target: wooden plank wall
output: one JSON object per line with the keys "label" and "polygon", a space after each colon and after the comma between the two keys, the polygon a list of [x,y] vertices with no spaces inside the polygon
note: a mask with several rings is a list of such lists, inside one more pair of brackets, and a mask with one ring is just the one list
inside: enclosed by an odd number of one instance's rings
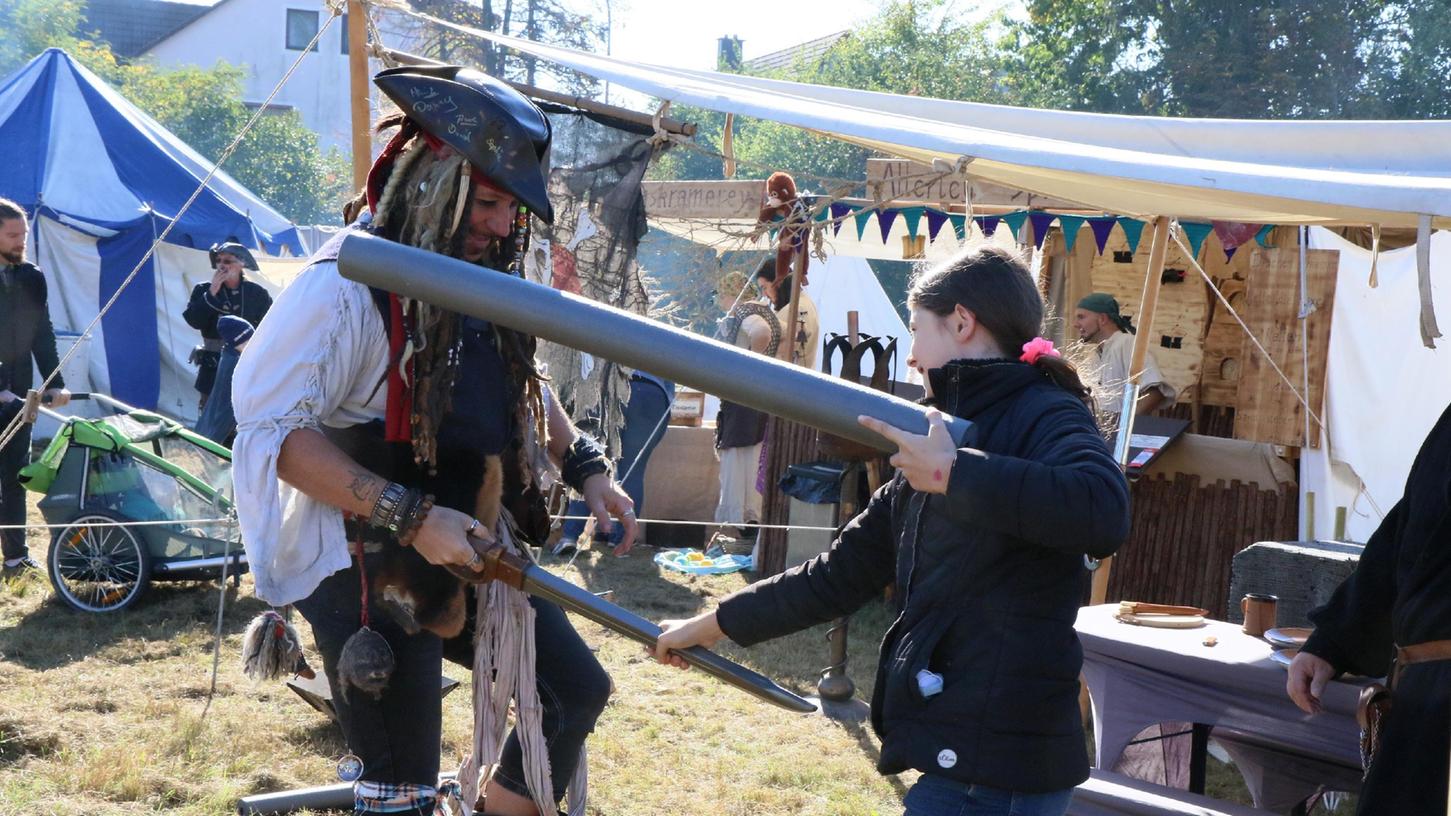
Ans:
{"label": "wooden plank wall", "polygon": [[[1166,270],[1183,270],[1183,283],[1164,283],[1161,288],[1149,348],[1166,379],[1177,390],[1179,401],[1190,402],[1195,399],[1203,355],[1203,338],[1206,315],[1205,286],[1176,244],[1171,243],[1166,254]],[[1123,313],[1133,318],[1136,326],[1151,242],[1151,234],[1146,227],[1142,242],[1128,263],[1115,260],[1115,254],[1128,252],[1127,241],[1118,229],[1112,233],[1102,254],[1091,256],[1089,271],[1093,291],[1104,291],[1116,297]],[[1168,348],[1163,345],[1165,336],[1180,344],[1180,348]],[[1085,231],[1078,241],[1093,246],[1091,236]],[[1073,267],[1081,268],[1082,255],[1075,251]],[[1216,246],[1201,250],[1201,254],[1222,253]]]}
{"label": "wooden plank wall", "polygon": [[[779,489],[779,483],[789,465],[820,460],[816,443],[817,429],[770,415],[767,426],[765,488],[763,495],[763,524],[784,525],[789,522],[789,497]],[[765,529],[760,532],[760,564],[757,569],[757,579],[763,579],[783,571],[787,553],[787,531],[783,529]]]}
{"label": "wooden plank wall", "polygon": [[1269,540],[1295,540],[1297,528],[1297,497],[1294,490],[1265,490],[1238,482],[1200,486],[1198,477],[1179,474],[1171,481],[1162,477],[1141,478],[1132,484],[1132,524],[1130,537],[1114,558],[1107,596],[1109,601],[1127,600],[1197,606],[1208,610],[1213,618],[1225,619],[1231,560],[1236,553],[1254,543]]}
{"label": "wooden plank wall", "polygon": [[1303,406],[1295,393],[1304,389],[1305,355],[1302,340],[1302,324],[1308,342],[1309,400],[1317,414],[1321,412],[1339,252],[1327,250],[1306,250],[1306,286],[1316,309],[1306,320],[1300,321],[1300,251],[1292,245],[1274,249],[1254,248],[1245,293],[1246,306],[1240,315],[1296,388],[1289,388],[1266,359],[1247,341],[1237,385],[1236,438],[1294,446],[1318,446],[1319,434],[1312,430],[1310,439],[1305,439],[1305,418]]}

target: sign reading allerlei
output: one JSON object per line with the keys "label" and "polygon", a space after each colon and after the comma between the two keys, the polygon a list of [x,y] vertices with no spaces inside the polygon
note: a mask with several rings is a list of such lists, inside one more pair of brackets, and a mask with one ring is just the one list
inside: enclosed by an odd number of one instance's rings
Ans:
{"label": "sign reading allerlei", "polygon": [[751,180],[699,181],[645,181],[641,183],[647,215],[658,218],[744,219],[755,220],[763,203],[765,179]]}
{"label": "sign reading allerlei", "polygon": [[962,204],[966,201],[968,179],[965,174],[943,174],[928,165],[904,159],[878,158],[868,158],[866,166],[866,178],[869,195],[878,200],[932,202]]}

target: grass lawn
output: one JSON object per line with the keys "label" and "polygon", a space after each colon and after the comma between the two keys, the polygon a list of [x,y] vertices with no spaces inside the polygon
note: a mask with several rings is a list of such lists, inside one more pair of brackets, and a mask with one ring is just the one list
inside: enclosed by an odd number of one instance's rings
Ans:
{"label": "grass lawn", "polygon": [[[240,673],[240,633],[264,605],[250,595],[250,580],[227,598],[221,666],[214,697],[208,706],[218,591],[214,584],[154,585],[139,605],[111,617],[76,613],[54,598],[44,574],[0,584],[0,814],[232,814],[244,795],[334,783],[335,761],[346,750],[337,729],[280,683],[254,683]],[[874,769],[879,744],[868,725],[842,725],[818,716],[789,714],[697,673],[664,668],[646,659],[642,648],[578,618],[575,622],[613,677],[618,690],[590,742],[591,814],[896,814],[915,774],[882,778]],[[622,559],[587,551],[563,575],[595,591],[614,589],[619,603],[651,619],[686,616],[748,582],[744,575],[694,577],[660,572],[650,560],[653,550],[642,548]],[[813,694],[819,669],[827,663],[823,627],[745,651],[726,643],[721,651],[804,695]],[[863,698],[870,697],[876,646],[891,619],[880,603],[852,618],[850,672]],[[445,700],[444,768],[456,767],[469,741],[471,695],[466,672],[448,663],[444,671],[464,684]],[[1236,772],[1211,760],[1211,793],[1247,802]],[[42,559],[48,539],[36,530],[30,537],[32,555]],[[310,648],[311,636],[300,616],[296,621]]]}

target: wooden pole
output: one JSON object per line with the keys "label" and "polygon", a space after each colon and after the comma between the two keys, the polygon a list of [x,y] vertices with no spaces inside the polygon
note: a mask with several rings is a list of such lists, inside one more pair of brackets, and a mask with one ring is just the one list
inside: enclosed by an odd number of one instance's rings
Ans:
{"label": "wooden pole", "polygon": [[[635,124],[653,126],[655,117],[649,115],[582,97],[539,88],[523,83],[504,80],[518,91],[534,99],[558,104],[608,116]],[[439,61],[406,52],[386,48],[381,51],[390,59],[402,65],[439,65]],[[661,129],[673,134],[694,137],[697,125],[662,116],[659,123]]]}
{"label": "wooden pole", "polygon": [[[1152,245],[1138,313],[1138,326],[1134,341],[1126,389],[1136,393],[1148,350],[1169,241],[1169,218],[1160,215],[1153,220]],[[1093,574],[1090,601],[1095,606],[1106,601],[1112,561],[1111,557],[1102,560]],[[1129,446],[1126,442],[1131,435],[1136,400],[1125,399],[1120,422],[1129,431],[1120,435],[1124,441],[1117,453],[1120,466],[1126,469]]]}
{"label": "wooden pole", "polygon": [[367,42],[365,10],[360,0],[349,0],[347,32],[349,51],[350,100],[351,106],[353,190],[355,194],[365,189],[368,173],[372,163],[369,114],[370,105]]}
{"label": "wooden pole", "polygon": [[800,271],[802,266],[801,259],[808,250],[804,242],[810,238],[803,238],[803,244],[801,248],[795,255],[796,262],[793,264],[791,293],[785,329],[786,341],[778,351],[778,356],[784,361],[796,363],[796,343],[799,306],[802,283]]}

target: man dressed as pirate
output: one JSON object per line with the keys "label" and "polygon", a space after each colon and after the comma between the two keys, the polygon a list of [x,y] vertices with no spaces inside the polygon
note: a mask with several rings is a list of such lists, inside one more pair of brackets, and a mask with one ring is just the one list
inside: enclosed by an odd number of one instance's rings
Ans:
{"label": "man dressed as pirate", "polygon": [[[498,584],[471,590],[454,575],[478,573],[483,563],[469,539],[543,542],[550,524],[541,493],[554,473],[583,497],[606,531],[617,517],[628,549],[636,534],[631,502],[612,480],[602,447],[573,428],[534,362],[535,338],[343,279],[335,266],[341,236],[322,248],[278,300],[236,369],[233,396],[238,418],[234,472],[237,508],[258,597],[276,606],[294,604],[313,629],[351,757],[359,813],[442,814],[444,797],[439,792],[442,657],[475,666],[475,627],[481,659],[494,661],[474,682],[503,684],[516,674],[536,681],[518,683],[519,726],[488,757],[476,737],[472,769],[481,771],[479,807],[488,814],[552,813],[567,787],[578,790],[583,746],[609,696],[610,679],[557,606],[535,599],[491,600]],[[480,274],[517,274],[528,245],[529,217],[553,220],[546,188],[550,124],[541,111],[511,87],[477,71],[448,66],[383,70],[374,82],[402,111],[379,128],[398,128],[369,173],[366,214],[351,228],[481,265]]]}

